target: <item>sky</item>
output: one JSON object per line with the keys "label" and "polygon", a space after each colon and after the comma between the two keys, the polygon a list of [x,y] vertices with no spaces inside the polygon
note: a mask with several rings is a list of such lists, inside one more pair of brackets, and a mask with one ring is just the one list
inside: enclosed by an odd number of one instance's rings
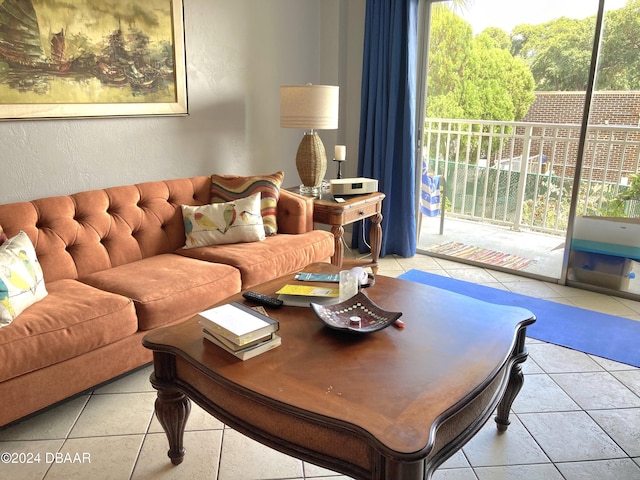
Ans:
{"label": "sky", "polygon": [[[524,23],[539,24],[562,16],[581,19],[596,14],[598,7],[598,0],[472,0],[472,6],[466,10],[457,13],[472,25],[474,35],[491,26],[497,26],[509,33],[514,26]],[[623,7],[627,0],[605,0],[605,10],[613,10]]]}

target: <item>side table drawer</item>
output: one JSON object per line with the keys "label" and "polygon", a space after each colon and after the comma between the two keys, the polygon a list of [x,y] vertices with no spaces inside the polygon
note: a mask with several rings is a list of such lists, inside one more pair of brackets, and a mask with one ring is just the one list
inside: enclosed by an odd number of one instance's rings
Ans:
{"label": "side table drawer", "polygon": [[355,207],[344,212],[343,221],[344,224],[352,223],[361,219],[370,217],[378,212],[379,203],[375,202]]}

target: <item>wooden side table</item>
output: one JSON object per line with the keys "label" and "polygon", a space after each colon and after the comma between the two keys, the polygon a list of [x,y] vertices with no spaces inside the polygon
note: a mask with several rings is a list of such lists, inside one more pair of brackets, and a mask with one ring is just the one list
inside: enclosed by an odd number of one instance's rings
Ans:
{"label": "wooden side table", "polygon": [[331,194],[314,199],[314,209],[313,218],[314,222],[332,226],[331,231],[334,236],[335,252],[331,262],[335,266],[342,267],[344,251],[342,241],[344,233],[344,226],[366,218],[371,218],[370,235],[372,262],[366,265],[371,267],[374,274],[377,273],[378,266],[377,264],[381,248],[382,234],[381,222],[383,217],[381,212],[382,204],[385,194],[380,192],[348,197],[344,197],[345,201],[341,203],[335,201]]}

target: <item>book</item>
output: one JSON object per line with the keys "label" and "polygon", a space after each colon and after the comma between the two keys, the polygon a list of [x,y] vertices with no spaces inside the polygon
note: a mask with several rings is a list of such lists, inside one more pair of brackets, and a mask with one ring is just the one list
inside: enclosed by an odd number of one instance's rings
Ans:
{"label": "book", "polygon": [[271,339],[274,333],[270,333],[264,336],[250,342],[240,345],[237,344],[220,335],[218,335],[210,331],[203,327],[203,332],[207,335],[214,337],[227,348],[235,352],[243,349],[248,348],[263,342]]}
{"label": "book", "polygon": [[332,296],[330,297],[314,296],[281,294],[277,297],[284,302],[284,306],[309,307],[311,303],[316,303],[322,305],[331,305],[336,304],[340,302],[340,298]]}
{"label": "book", "polygon": [[209,332],[223,337],[239,346],[242,346],[261,338],[271,333],[278,331],[279,325],[278,321],[240,303],[234,302],[203,311],[198,314],[200,325]]}
{"label": "book", "polygon": [[295,275],[294,279],[300,281],[324,282],[333,283],[339,283],[339,273],[332,274],[330,273],[318,273],[304,272],[300,272]]}
{"label": "book", "polygon": [[315,286],[291,284],[286,284],[275,293],[281,295],[316,297],[339,297],[339,288],[331,288]]}
{"label": "book", "polygon": [[281,337],[274,333],[268,336],[268,338],[254,345],[249,346],[236,351],[229,349],[225,344],[221,342],[219,337],[211,334],[205,330],[203,330],[203,335],[205,339],[238,358],[244,361],[271,350],[281,345]]}
{"label": "book", "polygon": [[279,299],[283,301],[285,306],[309,307],[310,303],[317,303],[323,305],[329,305],[339,303],[339,288],[331,288],[315,286],[291,284],[286,284],[276,292]]}

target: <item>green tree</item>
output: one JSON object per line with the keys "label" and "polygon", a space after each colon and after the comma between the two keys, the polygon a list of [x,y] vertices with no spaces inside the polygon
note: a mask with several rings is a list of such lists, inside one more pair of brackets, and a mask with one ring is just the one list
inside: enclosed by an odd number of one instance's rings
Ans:
{"label": "green tree", "polygon": [[[481,94],[481,105],[475,105],[475,110],[483,116],[473,117],[492,120],[518,120],[522,119],[535,99],[534,91],[535,85],[534,78],[523,60],[511,55],[505,42],[508,36],[505,32],[499,29],[492,28],[484,31],[473,39],[473,46],[468,77],[464,80],[470,81]],[[471,105],[471,99],[467,102]]]}
{"label": "green tree", "polygon": [[512,32],[512,53],[519,56],[527,62],[535,79],[537,91],[553,91],[562,90],[566,91],[585,90],[587,84],[594,32],[595,18],[591,17],[581,20],[563,17],[538,25],[517,25]]}
{"label": "green tree", "polygon": [[460,17],[442,5],[436,5],[441,8],[434,8],[431,25],[429,55],[428,59],[427,104],[427,116],[446,118],[468,118],[459,116],[465,110],[461,107],[460,98],[460,81],[464,73],[466,64],[470,54],[472,35],[471,26]]}
{"label": "green tree", "polygon": [[640,0],[628,0],[627,4],[622,8],[607,13],[599,63],[598,82],[598,89],[615,90],[640,90],[640,47]]}
{"label": "green tree", "polygon": [[[544,91],[582,91],[586,88],[594,38],[596,17],[594,15],[581,20],[562,17],[539,25],[522,24],[515,27],[511,34],[511,51],[513,55],[523,59],[530,68],[534,76],[537,90]],[[628,0],[624,7],[606,13],[599,60],[599,70],[597,80],[597,90],[640,90],[640,37],[640,0]]]}
{"label": "green tree", "polygon": [[496,27],[488,27],[483,31],[481,35],[492,41],[492,47],[506,50],[510,50],[511,46],[511,40],[509,36],[505,31],[500,28]]}
{"label": "green tree", "polygon": [[518,120],[523,117],[534,100],[534,80],[525,63],[520,59],[514,58],[509,51],[510,42],[507,33],[497,28],[490,28],[473,38],[470,24],[450,10],[445,8],[434,9],[431,29],[427,94],[427,117],[502,120]]}

